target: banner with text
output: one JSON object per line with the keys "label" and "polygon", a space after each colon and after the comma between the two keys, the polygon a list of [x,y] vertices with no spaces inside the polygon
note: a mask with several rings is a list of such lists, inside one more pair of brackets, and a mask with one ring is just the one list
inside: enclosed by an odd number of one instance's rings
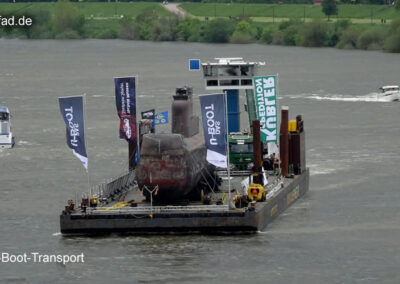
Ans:
{"label": "banner with text", "polygon": [[154,120],[155,116],[155,110],[153,109],[149,110],[146,111],[142,112],[141,113],[142,119],[150,119]]}
{"label": "banner with text", "polygon": [[263,77],[253,77],[254,85],[256,106],[257,112],[257,116],[260,121],[261,127],[261,141],[266,142],[277,142],[277,93],[277,76],[267,76]]}
{"label": "banner with text", "polygon": [[205,144],[207,149],[207,161],[215,166],[223,168],[227,168],[226,139],[227,133],[225,109],[225,94],[213,94],[211,95],[205,95],[199,96],[200,100],[202,115],[202,120],[205,140]]}
{"label": "banner with text", "polygon": [[120,138],[124,138],[128,141],[135,142],[137,138],[136,119],[136,77],[127,77],[123,78],[114,78],[115,88],[116,108],[117,106],[118,115],[120,119],[120,128],[119,132]]}
{"label": "banner with text", "polygon": [[60,110],[66,125],[66,134],[67,144],[70,149],[72,149],[74,155],[80,159],[87,171],[88,168],[88,160],[86,150],[84,132],[84,120],[83,97],[81,96],[74,97],[63,97],[59,98],[59,102]]}

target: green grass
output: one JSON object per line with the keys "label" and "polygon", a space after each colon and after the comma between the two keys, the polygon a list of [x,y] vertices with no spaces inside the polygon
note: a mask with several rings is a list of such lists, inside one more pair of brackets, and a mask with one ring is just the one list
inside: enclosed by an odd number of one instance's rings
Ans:
{"label": "green grass", "polygon": [[[133,3],[121,2],[113,2],[109,3],[99,2],[89,2],[81,3],[73,3],[85,17],[104,17],[112,17],[116,15],[123,15],[133,17],[148,9],[153,9],[158,15],[163,16],[169,15],[169,12],[164,9],[160,3],[152,2],[137,2]],[[18,11],[21,13],[32,11],[47,10],[52,14],[54,10],[56,3],[45,3],[0,3],[0,12],[5,13],[14,13]]]}
{"label": "green grass", "polygon": [[[234,4],[212,3],[185,3],[180,6],[194,16],[209,17],[230,17],[228,16],[237,17],[243,16],[250,17],[266,17],[289,18],[326,18],[325,14],[322,11],[322,6],[298,4],[283,5],[269,4]],[[371,14],[375,19],[379,18],[391,19],[400,17],[400,12],[396,11],[394,7],[386,5],[338,5],[338,18],[361,19],[371,19]]]}
{"label": "green grass", "polygon": [[[121,27],[119,19],[112,19],[94,20],[90,20],[90,19],[86,21],[85,26],[86,33],[89,38],[102,38],[101,36],[102,34],[111,32],[112,30],[117,36]],[[111,38],[108,36],[104,37],[103,38]]]}

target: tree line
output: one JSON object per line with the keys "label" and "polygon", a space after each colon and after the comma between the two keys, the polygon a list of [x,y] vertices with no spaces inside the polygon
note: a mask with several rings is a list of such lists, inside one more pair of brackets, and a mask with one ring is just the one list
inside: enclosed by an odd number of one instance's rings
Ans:
{"label": "tree line", "polygon": [[238,44],[255,43],[312,47],[333,47],[350,49],[381,50],[392,52],[400,52],[400,19],[395,20],[389,25],[353,25],[349,20],[342,20],[332,23],[320,20],[309,22],[304,22],[294,19],[276,24],[256,23],[245,17],[227,19],[220,18],[204,21],[191,18],[181,18],[175,15],[161,16],[152,10],[146,10],[134,18],[126,17],[115,19],[109,22],[85,19],[75,6],[66,0],[61,0],[57,3],[53,16],[47,11],[38,11],[26,16],[31,16],[35,25],[20,28],[4,27],[0,28],[0,36],[6,38],[50,39],[109,38],[118,38],[130,40],[179,41],[217,43],[233,43]]}

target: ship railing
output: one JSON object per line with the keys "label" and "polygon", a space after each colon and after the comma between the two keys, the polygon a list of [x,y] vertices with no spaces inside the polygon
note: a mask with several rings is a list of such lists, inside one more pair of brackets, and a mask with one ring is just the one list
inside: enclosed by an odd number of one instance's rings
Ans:
{"label": "ship railing", "polygon": [[[245,170],[243,171],[230,171],[230,176],[248,176],[254,173],[253,171]],[[219,177],[226,177],[228,176],[228,172],[225,170],[218,170],[216,172]]]}
{"label": "ship railing", "polygon": [[166,213],[192,213],[196,212],[200,213],[217,212],[226,212],[230,211],[228,205],[194,205],[190,206],[148,206],[128,207],[114,208],[110,209],[110,207],[102,207],[92,208],[86,213],[93,214],[102,214],[100,215],[109,214],[143,214]]}
{"label": "ship railing", "polygon": [[131,187],[136,186],[135,171],[129,171],[118,176],[107,180],[104,182],[92,187],[92,192],[98,193],[99,200],[102,202],[106,202],[114,199],[123,193]]}

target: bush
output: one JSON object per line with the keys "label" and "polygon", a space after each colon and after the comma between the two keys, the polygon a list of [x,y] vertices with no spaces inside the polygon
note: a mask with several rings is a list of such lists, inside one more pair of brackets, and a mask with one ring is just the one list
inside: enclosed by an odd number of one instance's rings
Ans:
{"label": "bush", "polygon": [[360,32],[353,28],[349,28],[343,32],[336,47],[342,49],[353,49],[357,47],[357,41],[360,34]]}
{"label": "bush", "polygon": [[235,31],[232,35],[230,41],[232,43],[244,44],[254,42],[254,37],[249,34],[244,33]]}
{"label": "bush", "polygon": [[230,41],[233,43],[241,43],[241,44],[253,42],[254,38],[250,23],[247,22],[243,20],[236,25],[236,28],[232,36]]}
{"label": "bush", "polygon": [[178,33],[177,26],[179,25],[180,19],[176,16],[175,15],[168,17],[164,17],[158,20],[153,22],[151,27],[150,28],[150,39],[156,41],[175,41],[178,37]]}
{"label": "bush", "polygon": [[390,52],[396,53],[400,53],[400,35],[394,35],[385,40],[385,43],[383,47],[384,50]]}
{"label": "bush", "polygon": [[351,21],[346,19],[341,19],[343,20],[337,20],[339,21],[335,22],[334,27],[335,27],[335,31],[339,31],[338,32],[346,30],[351,25]]}
{"label": "bush", "polygon": [[397,19],[392,21],[389,33],[389,35],[386,39],[384,43],[383,49],[386,51],[391,52],[400,53],[400,19]]}
{"label": "bush", "polygon": [[329,31],[328,25],[320,21],[315,21],[311,23],[304,24],[299,34],[300,41],[300,45],[308,47],[320,47],[328,45],[328,41],[329,37],[328,35]]}
{"label": "bush", "polygon": [[203,41],[207,42],[220,43],[224,43],[228,42],[234,30],[234,26],[232,22],[224,19],[214,19],[214,20],[207,22],[204,27],[203,34]]}
{"label": "bush", "polygon": [[357,47],[361,49],[367,50],[368,49],[381,49],[383,45],[384,37],[383,33],[381,31],[375,30],[365,30],[359,37],[357,43]]}
{"label": "bush", "polygon": [[264,43],[271,44],[273,42],[273,38],[274,30],[272,28],[268,27],[269,28],[264,28],[261,35],[260,41]]}
{"label": "bush", "polygon": [[57,34],[55,38],[58,39],[80,39],[81,37],[77,32],[77,31],[71,29],[67,29],[62,32]]}
{"label": "bush", "polygon": [[180,22],[176,28],[177,29],[178,37],[177,35],[178,40],[189,41],[199,41],[200,37],[200,33],[201,25],[199,20],[195,19],[184,19],[184,20]]}
{"label": "bush", "polygon": [[156,33],[157,31],[156,27],[158,23],[159,19],[152,9],[148,9],[139,14],[135,19],[134,24],[134,30],[135,38],[133,39],[147,40],[151,39],[155,40],[156,36],[155,36],[151,33]]}
{"label": "bush", "polygon": [[278,30],[277,32],[276,30],[273,34],[272,44],[279,45],[283,45],[283,32]]}
{"label": "bush", "polygon": [[120,20],[121,29],[120,30],[119,37],[123,39],[127,39],[132,40],[137,38],[137,31],[135,28],[133,19],[132,19],[128,17],[125,17]]}
{"label": "bush", "polygon": [[[72,35],[73,30],[77,36],[81,37],[84,32],[84,25],[85,21],[84,16],[79,13],[78,9],[74,6],[67,0],[59,0],[56,5],[55,11],[52,23],[53,25],[53,29],[56,35],[62,33],[65,35]],[[62,36],[59,38],[63,38]]]}
{"label": "bush", "polygon": [[299,27],[294,25],[292,25],[288,27],[283,31],[283,44],[286,45],[293,46],[297,45],[299,36]]}
{"label": "bush", "polygon": [[94,38],[101,39],[114,39],[118,37],[118,33],[115,30],[111,29],[107,29],[100,31],[94,34]]}
{"label": "bush", "polygon": [[278,30],[282,31],[293,25],[301,25],[301,22],[299,20],[295,19],[291,19],[288,21],[284,21],[279,24],[278,29]]}

